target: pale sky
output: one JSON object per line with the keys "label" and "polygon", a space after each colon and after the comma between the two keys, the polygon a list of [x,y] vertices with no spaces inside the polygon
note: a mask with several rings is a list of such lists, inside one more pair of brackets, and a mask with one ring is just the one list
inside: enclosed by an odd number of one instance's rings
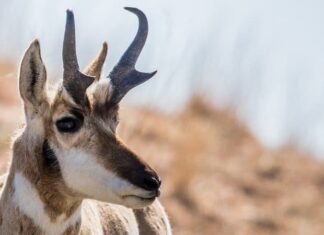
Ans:
{"label": "pale sky", "polygon": [[25,49],[34,38],[40,38],[43,57],[53,81],[62,74],[61,52],[65,18],[65,9],[70,8],[74,10],[76,22],[78,54],[81,65],[85,65],[96,53],[105,39],[109,44],[109,56],[105,69],[107,75],[131,41],[136,31],[137,19],[127,11],[123,10],[122,6],[136,6],[143,10],[148,17],[150,28],[148,40],[137,66],[139,70],[149,72],[157,69],[158,73],[155,78],[130,93],[127,97],[126,102],[150,105],[168,111],[179,110],[188,100],[192,94],[199,93],[209,97],[215,105],[223,107],[236,106],[238,115],[267,146],[274,147],[293,143],[304,149],[309,150],[324,158],[324,2],[319,0],[206,0],[196,1],[192,0],[120,1],[97,0],[93,1],[69,1],[17,0],[5,1],[1,0],[0,15],[0,57],[11,60],[18,63]]}

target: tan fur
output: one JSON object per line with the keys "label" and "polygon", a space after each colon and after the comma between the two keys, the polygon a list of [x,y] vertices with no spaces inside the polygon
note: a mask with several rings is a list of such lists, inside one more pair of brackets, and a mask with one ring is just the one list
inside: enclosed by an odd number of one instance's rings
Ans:
{"label": "tan fur", "polygon": [[107,56],[108,46],[106,42],[104,42],[101,50],[98,55],[90,65],[86,68],[84,73],[90,76],[94,76],[96,80],[99,80],[100,78],[101,73],[101,69],[105,60],[106,56]]}
{"label": "tan fur", "polygon": [[[118,106],[109,106],[102,100],[90,99],[89,106],[85,107],[78,106],[63,88],[59,88],[54,98],[49,101],[46,90],[46,71],[41,58],[39,45],[38,41],[34,41],[26,53],[21,66],[20,83],[20,91],[25,105],[26,121],[27,125],[20,135],[14,140],[12,163],[8,174],[0,178],[1,195],[0,204],[0,234],[56,234],[55,230],[66,235],[87,234],[171,234],[170,226],[165,211],[157,199],[153,202],[149,200],[141,202],[138,207],[146,207],[139,209],[125,208],[122,196],[118,205],[97,201],[89,198],[87,192],[80,191],[68,185],[62,171],[62,167],[56,157],[45,151],[53,151],[51,146],[64,151],[71,149],[79,149],[96,157],[95,164],[99,164],[103,169],[110,172],[129,184],[134,193],[149,194],[142,187],[142,179],[145,175],[157,177],[156,173],[134,153],[129,150],[114,134],[118,123]],[[84,119],[82,128],[76,134],[61,134],[55,127],[55,123],[63,117],[78,115],[74,113],[81,113]],[[23,211],[30,209],[32,216],[35,208],[41,209],[41,215],[37,214],[37,219],[31,217]],[[51,224],[52,230],[45,228],[41,221]],[[94,90],[93,97],[99,97],[100,88]],[[28,191],[21,193],[18,187],[26,186]],[[94,74],[101,76],[98,71],[90,70]],[[109,89],[104,96],[109,97]]]}

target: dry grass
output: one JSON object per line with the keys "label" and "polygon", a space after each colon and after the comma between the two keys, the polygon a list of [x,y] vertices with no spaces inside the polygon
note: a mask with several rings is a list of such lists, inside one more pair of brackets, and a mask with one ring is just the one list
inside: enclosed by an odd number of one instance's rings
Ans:
{"label": "dry grass", "polygon": [[198,99],[194,99],[183,113],[175,117],[169,117],[150,111],[138,109],[128,109],[123,112],[122,126],[119,131],[128,144],[156,167],[164,178],[163,201],[167,208],[176,234],[313,234],[323,234],[324,228],[324,165],[309,157],[289,149],[272,152],[265,149],[231,113],[212,110],[209,105]]}
{"label": "dry grass", "polygon": [[[18,125],[22,118],[22,113],[20,109],[20,104],[17,86],[16,70],[14,66],[10,64],[6,64],[0,63],[0,125],[0,161],[4,163],[8,161],[10,154],[10,149],[11,137]],[[5,170],[6,164],[0,164],[0,174]]]}
{"label": "dry grass", "polygon": [[[128,145],[149,162],[159,172],[163,179],[162,200],[170,216],[175,234],[222,234],[235,235],[272,234],[319,235],[324,233],[324,165],[309,157],[290,149],[285,149],[278,151],[270,151],[261,146],[244,125],[237,120],[231,112],[215,111],[207,103],[198,99],[194,99],[181,114],[174,116],[169,116],[142,108],[126,107],[122,108],[121,123],[119,133]],[[7,83],[0,87],[0,155],[8,151],[8,141],[18,123],[17,117],[20,115],[15,82],[7,76]],[[3,82],[3,67],[0,66],[0,78]],[[6,162],[8,158],[2,158],[2,162]]]}

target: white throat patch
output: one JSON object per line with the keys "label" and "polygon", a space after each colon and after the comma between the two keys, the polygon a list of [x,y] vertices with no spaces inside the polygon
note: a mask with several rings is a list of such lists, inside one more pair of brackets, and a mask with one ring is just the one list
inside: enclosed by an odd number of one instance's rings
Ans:
{"label": "white throat patch", "polygon": [[52,222],[46,212],[45,213],[44,204],[40,198],[38,192],[26,177],[22,173],[16,172],[14,179],[14,191],[13,200],[19,208],[22,213],[23,213],[31,219],[35,225],[42,229],[46,234],[53,235],[62,234],[65,230],[71,226],[76,225],[77,221],[81,219],[81,208],[78,208],[71,217],[67,218],[65,214],[61,215],[57,218],[56,222]]}

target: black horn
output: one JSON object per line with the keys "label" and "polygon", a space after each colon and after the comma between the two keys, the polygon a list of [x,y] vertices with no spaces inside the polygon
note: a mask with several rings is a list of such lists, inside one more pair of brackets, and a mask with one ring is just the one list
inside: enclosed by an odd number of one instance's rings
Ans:
{"label": "black horn", "polygon": [[88,76],[80,72],[76,52],[75,31],[75,27],[74,16],[73,11],[67,10],[66,26],[65,31],[63,46],[63,54],[62,52],[63,60],[63,65],[64,69],[63,78],[63,86],[72,97],[75,102],[80,105],[84,105],[87,101],[86,95],[85,93],[87,88],[91,85],[94,80],[94,77]]}
{"label": "black horn", "polygon": [[67,74],[72,74],[79,69],[76,52],[75,32],[75,28],[74,15],[72,11],[68,10],[67,10],[65,31],[63,47],[63,59],[64,73]]}
{"label": "black horn", "polygon": [[139,21],[139,25],[137,33],[134,39],[131,44],[121,58],[118,63],[113,69],[109,76],[113,87],[113,93],[109,101],[114,103],[118,103],[129,90],[138,85],[146,81],[155,75],[157,71],[150,73],[146,73],[140,72],[135,69],[135,65],[140,54],[145,44],[148,32],[148,22],[146,17],[144,13],[137,8],[125,7],[125,9],[133,13],[137,16]]}

